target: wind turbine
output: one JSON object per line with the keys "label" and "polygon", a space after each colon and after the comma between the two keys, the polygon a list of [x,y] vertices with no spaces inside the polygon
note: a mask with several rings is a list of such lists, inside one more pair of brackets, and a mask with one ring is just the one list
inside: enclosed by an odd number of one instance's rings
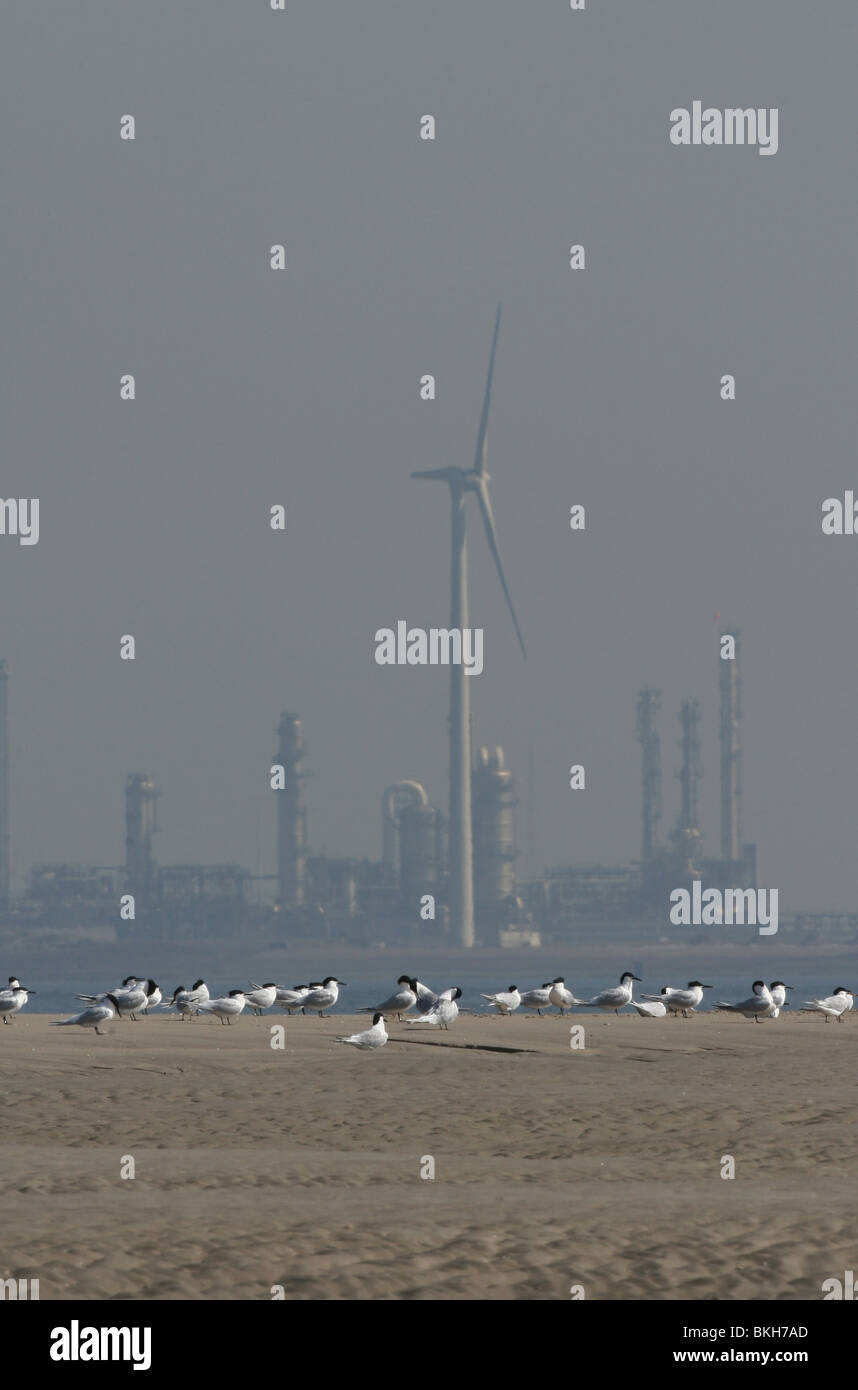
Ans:
{"label": "wind turbine", "polygon": [[[461,945],[468,948],[474,947],[473,859],[471,803],[470,689],[463,665],[451,664],[450,709],[449,879],[451,912],[458,925]],[[526,650],[503,570],[488,489],[489,476],[486,470],[487,426],[501,311],[499,304],[494,328],[485,394],[473,470],[452,467],[414,472],[411,477],[446,482],[450,487],[451,510],[451,627],[462,631],[468,627],[468,601],[466,535],[466,500],[469,493],[476,493],[488,542],[523,655]]]}

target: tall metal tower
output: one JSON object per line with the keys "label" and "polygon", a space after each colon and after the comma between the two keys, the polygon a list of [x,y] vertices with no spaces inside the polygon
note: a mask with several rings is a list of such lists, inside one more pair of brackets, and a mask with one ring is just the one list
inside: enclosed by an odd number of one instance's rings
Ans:
{"label": "tall metal tower", "polygon": [[9,815],[9,771],[7,669],[5,661],[0,660],[0,910],[5,910],[9,905],[11,885],[10,830]]}
{"label": "tall metal tower", "polygon": [[301,721],[297,715],[284,711],[277,729],[278,745],[276,760],[285,769],[285,788],[278,793],[278,828],[277,851],[279,889],[278,897],[281,910],[303,905],[305,900],[306,850],[307,840],[307,815],[304,797],[304,784],[307,775],[302,768],[307,749],[304,741]]}
{"label": "tall metal tower", "polygon": [[703,772],[700,733],[701,707],[699,699],[687,699],[682,703],[679,717],[682,728],[682,766],[678,775],[681,783],[681,807],[678,828],[679,833],[687,838],[699,836],[698,794],[699,782]]}
{"label": "tall metal tower", "polygon": [[658,845],[658,827],[662,812],[661,787],[661,749],[659,735],[655,726],[655,719],[661,707],[661,691],[644,687],[639,692],[637,706],[637,737],[642,749],[642,860],[645,864],[652,860]]}
{"label": "tall metal tower", "polygon": [[151,778],[147,774],[133,773],[126,777],[126,889],[134,896],[136,909],[149,907],[154,903],[156,870],[153,837],[158,829],[156,811],[159,792]]}
{"label": "tall metal tower", "polygon": [[518,855],[516,825],[517,790],[512,774],[505,766],[503,749],[479,747],[472,778],[474,869],[474,892],[477,917],[482,925],[490,925],[502,900],[514,895],[516,888],[515,861]]}
{"label": "tall metal tower", "polygon": [[736,862],[741,858],[741,678],[739,664],[740,643],[738,629],[724,628],[721,637],[729,633],[735,640],[735,659],[723,659],[720,655],[721,642],[719,637],[720,742],[721,768],[721,859]]}

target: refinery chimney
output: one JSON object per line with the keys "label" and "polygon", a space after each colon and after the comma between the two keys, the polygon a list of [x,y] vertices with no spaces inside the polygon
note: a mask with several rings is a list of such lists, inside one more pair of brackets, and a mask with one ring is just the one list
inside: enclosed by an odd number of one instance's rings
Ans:
{"label": "refinery chimney", "polygon": [[304,741],[301,721],[295,714],[283,712],[277,729],[278,743],[276,760],[285,770],[285,787],[278,794],[277,847],[277,861],[279,888],[278,897],[280,909],[286,909],[303,906],[305,898],[306,846],[307,842],[307,815],[304,798],[304,783],[307,774],[302,769],[307,750]]}
{"label": "refinery chimney", "polygon": [[134,896],[136,909],[149,907],[154,903],[156,873],[153,838],[158,828],[156,814],[157,799],[160,794],[151,778],[144,774],[136,773],[127,775],[125,796],[126,806],[126,891]]}
{"label": "refinery chimney", "polygon": [[0,910],[5,910],[9,905],[11,885],[10,837],[9,814],[9,771],[7,669],[5,661],[0,660]]}
{"label": "refinery chimney", "polygon": [[723,642],[719,640],[720,732],[721,774],[721,859],[735,863],[741,858],[741,746],[740,731],[741,709],[741,683],[739,665],[739,633],[735,629],[721,632],[721,639],[728,635],[733,637],[735,645],[733,660],[720,657]]}
{"label": "refinery chimney", "polygon": [[501,902],[516,893],[515,861],[517,857],[516,810],[518,803],[515,781],[506,767],[502,748],[489,749],[482,747],[478,749],[477,764],[472,775],[474,871],[475,902],[478,919],[483,926],[492,921]]}
{"label": "refinery chimney", "polygon": [[682,766],[678,775],[681,783],[681,808],[677,835],[690,847],[692,842],[699,841],[698,792],[702,769],[700,727],[701,711],[700,700],[687,698],[682,704],[679,716],[682,728],[681,746],[682,750]]}
{"label": "refinery chimney", "polygon": [[642,820],[642,861],[647,864],[654,858],[658,845],[658,827],[662,812],[661,793],[661,752],[660,739],[655,726],[655,720],[661,706],[661,691],[645,687],[639,691],[637,706],[637,735],[642,751],[642,789],[643,793]]}

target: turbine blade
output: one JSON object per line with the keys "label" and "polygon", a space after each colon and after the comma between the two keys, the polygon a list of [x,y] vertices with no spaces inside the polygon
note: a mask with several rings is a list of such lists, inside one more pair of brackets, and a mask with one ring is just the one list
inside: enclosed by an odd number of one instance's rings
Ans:
{"label": "turbine blade", "polygon": [[501,306],[499,303],[497,311],[492,342],[486,388],[475,457],[474,471],[481,476],[485,473],[487,434],[487,427],[495,358],[501,314]]}
{"label": "turbine blade", "polygon": [[494,520],[488,493],[488,485],[484,478],[477,479],[475,488],[481,509],[489,547],[493,556],[506,600],[516,631],[523,655],[526,659],[526,649],[505,577],[502,565]]}
{"label": "turbine blade", "polygon": [[413,471],[410,477],[421,479],[437,479],[446,481],[450,481],[453,473],[464,476],[462,469],[453,469],[449,467],[442,467],[444,468],[425,470]]}

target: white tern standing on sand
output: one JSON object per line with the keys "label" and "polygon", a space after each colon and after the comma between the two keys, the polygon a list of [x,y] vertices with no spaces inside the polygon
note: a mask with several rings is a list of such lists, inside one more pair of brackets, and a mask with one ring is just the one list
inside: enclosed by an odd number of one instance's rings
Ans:
{"label": "white tern standing on sand", "polygon": [[837,987],[832,995],[822,999],[814,999],[803,1002],[802,1012],[819,1012],[824,1013],[826,1024],[833,1016],[838,1022],[842,1022],[842,1015],[852,1009],[853,1005],[854,992],[844,987]]}
{"label": "white tern standing on sand", "polygon": [[201,1001],[196,1006],[199,1013],[210,1013],[218,1017],[221,1023],[231,1024],[232,1018],[238,1016],[245,1008],[246,1000],[244,992],[240,990],[231,990],[228,996]]}
{"label": "white tern standing on sand", "polygon": [[544,1009],[546,1010],[551,1006],[550,993],[553,983],[547,982],[540,987],[525,991],[520,997],[522,1008],[535,1011],[541,1017]]}
{"label": "white tern standing on sand", "polygon": [[619,985],[605,990],[596,995],[589,1000],[573,1000],[574,1004],[579,1007],[593,1007],[618,1013],[620,1008],[633,1002],[633,983],[641,979],[630,972],[626,972],[621,975]]}
{"label": "white tern standing on sand", "polygon": [[488,1001],[489,1005],[497,1008],[499,1014],[509,1015],[521,1006],[522,998],[516,985],[508,986],[508,991],[491,994],[481,994],[482,998]]}
{"label": "white tern standing on sand", "polygon": [[246,1003],[255,1015],[261,1016],[263,1012],[274,1004],[277,996],[277,986],[272,982],[261,985],[251,982],[251,991],[246,992]]}
{"label": "white tern standing on sand", "polygon": [[322,1017],[325,1011],[333,1007],[337,1002],[340,987],[346,987],[346,982],[340,981],[333,977],[326,977],[322,984],[311,988],[301,1001],[302,1013],[312,1009]]}
{"label": "white tern standing on sand", "polygon": [[402,1014],[413,1008],[417,1001],[417,980],[403,975],[398,978],[399,990],[382,1003],[370,1008],[363,1008],[359,1012],[380,1013],[386,1018],[395,1015],[401,1020]]}
{"label": "white tern standing on sand", "polygon": [[770,982],[769,989],[774,1005],[780,1010],[786,1006],[786,991],[794,988],[781,981]]}
{"label": "white tern standing on sand", "polygon": [[565,985],[564,977],[557,977],[553,982],[549,994],[550,1003],[558,1008],[562,1016],[567,1009],[571,1008],[575,1001],[575,995]]}
{"label": "white tern standing on sand", "polygon": [[752,995],[747,999],[734,1004],[723,1001],[718,1001],[715,1006],[716,1011],[725,1011],[739,1013],[758,1022],[767,1017],[773,1017],[772,1010],[776,1007],[768,988],[764,981],[758,980],[752,984]]}
{"label": "white tern standing on sand", "polygon": [[37,992],[21,985],[19,979],[10,976],[9,987],[0,992],[0,1014],[2,1014],[4,1024],[11,1023],[16,1013],[27,1004],[30,992],[34,994]]}
{"label": "white tern standing on sand", "polygon": [[51,1026],[78,1026],[84,1028],[94,1028],[96,1034],[103,1036],[98,1024],[109,1021],[114,1017],[117,1001],[113,994],[107,994],[104,998],[104,1002],[91,1005],[77,1015],[64,1020],[51,1022]]}
{"label": "white tern standing on sand", "polygon": [[701,1003],[704,989],[713,988],[694,979],[688,983],[687,988],[678,988],[664,987],[659,996],[643,995],[644,1000],[664,1003],[670,1013],[682,1013],[684,1017],[688,1017],[688,1010],[694,1010]]}
{"label": "white tern standing on sand", "polygon": [[451,987],[440,994],[425,1015],[411,1018],[405,1020],[407,1024],[413,1026],[426,1025],[448,1029],[455,1021],[459,1013],[459,1008],[456,1001],[462,996],[462,990],[458,987]]}

